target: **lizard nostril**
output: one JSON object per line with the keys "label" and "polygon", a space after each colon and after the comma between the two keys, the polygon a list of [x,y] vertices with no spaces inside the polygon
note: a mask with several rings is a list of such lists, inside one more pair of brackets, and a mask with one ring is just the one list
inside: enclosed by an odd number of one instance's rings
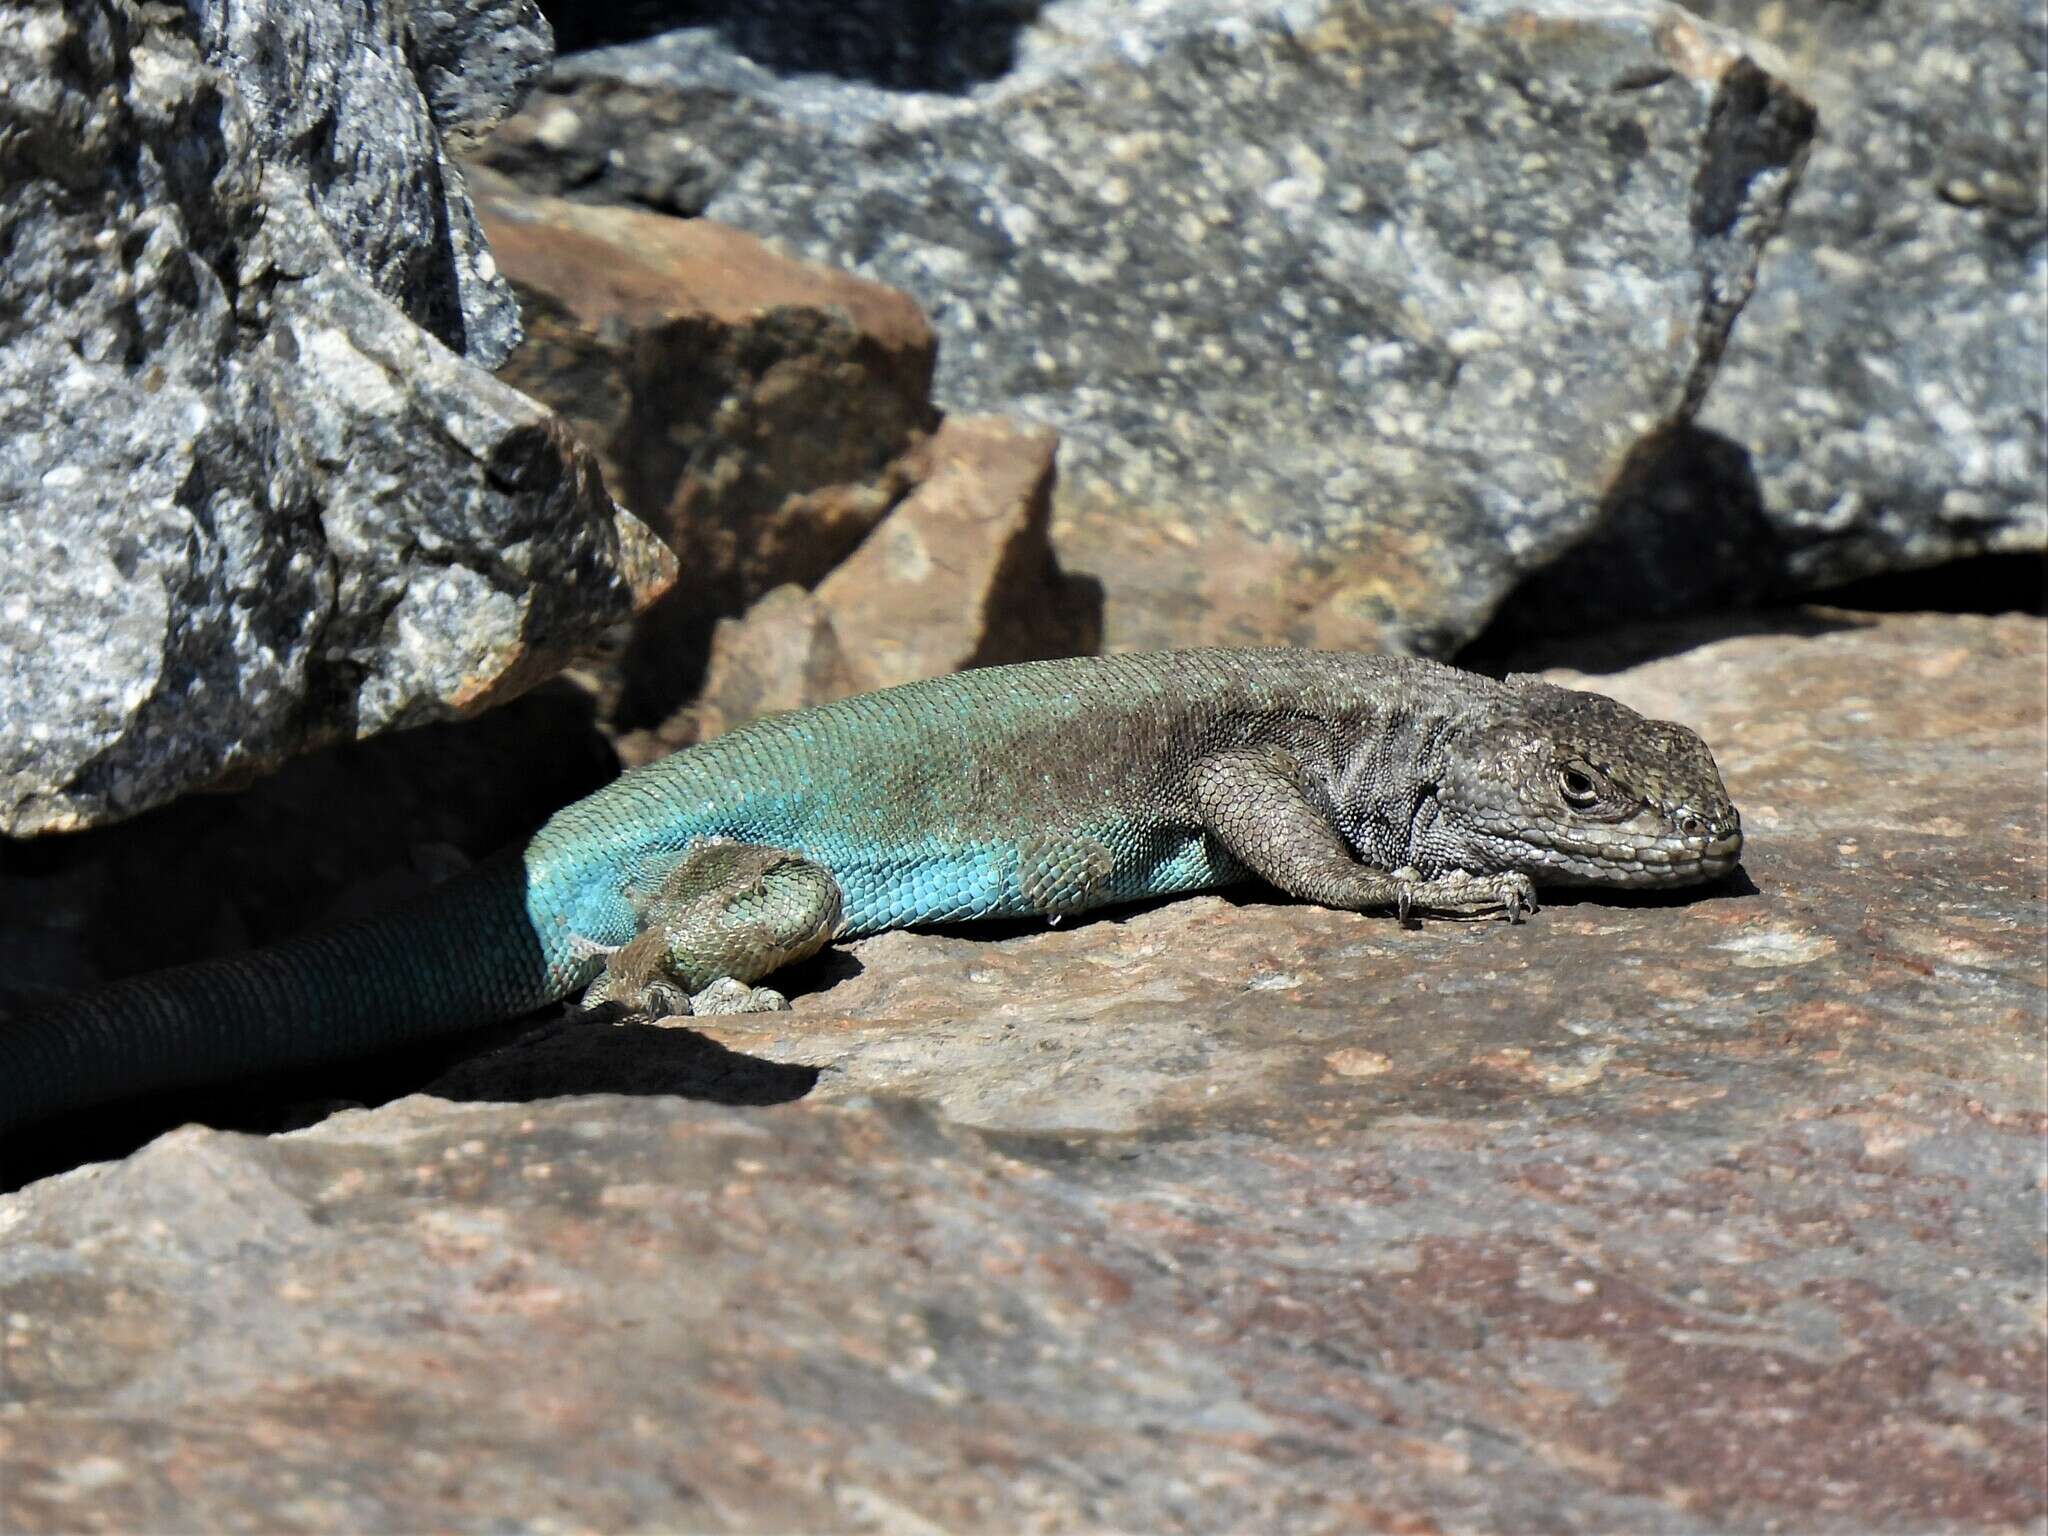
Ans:
{"label": "lizard nostril", "polygon": [[1705,821],[1699,816],[1690,812],[1681,812],[1677,818],[1678,829],[1683,836],[1694,837],[1703,835],[1706,830]]}

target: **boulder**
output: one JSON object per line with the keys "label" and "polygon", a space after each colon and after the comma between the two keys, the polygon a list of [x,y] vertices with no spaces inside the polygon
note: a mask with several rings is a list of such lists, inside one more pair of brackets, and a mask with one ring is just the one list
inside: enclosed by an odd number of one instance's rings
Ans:
{"label": "boulder", "polygon": [[1744,28],[1778,47],[1790,79],[1820,107],[1824,129],[1789,219],[1769,252],[1700,423],[1748,451],[1784,577],[1808,588],[1985,553],[2048,551],[2048,414],[2043,359],[2048,357],[2048,73],[2038,12],[2013,1],[1905,0],[1880,6],[1776,5],[1748,0],[1706,0],[1695,9]]}
{"label": "boulder", "polygon": [[[2048,408],[2041,361],[2048,356],[2048,199],[2048,85],[2038,24],[2019,5],[1917,0],[1871,7],[1700,0],[1692,8],[1757,36],[1793,84],[1818,105],[1824,130],[1697,422],[1650,445],[1593,535],[1520,588],[1497,617],[1497,638],[1533,632],[1569,634],[1635,617],[1747,604],[1975,557],[2038,555],[2048,548]],[[1919,603],[1943,603],[1933,587]]]}
{"label": "boulder", "polygon": [[620,742],[622,756],[640,763],[763,716],[977,666],[1094,652],[1100,640],[1100,585],[1061,572],[1048,538],[1056,440],[1048,429],[1022,429],[1002,418],[950,417],[906,456],[901,469],[912,487],[879,526],[810,593],[793,583],[768,593],[742,616],[720,621],[712,637],[704,682],[695,700],[653,730],[628,733]]}
{"label": "boulder", "polygon": [[487,169],[476,173],[484,224],[499,264],[528,314],[528,339],[502,370],[502,378],[557,409],[595,451],[619,500],[660,532],[681,557],[689,602],[708,613],[733,612],[782,581],[816,582],[856,545],[904,492],[898,459],[936,420],[930,392],[936,342],[925,318],[908,296],[842,270],[781,256],[758,238],[723,224],[529,195]]}
{"label": "boulder", "polygon": [[[0,831],[16,834],[91,826],[268,767],[309,746],[467,712],[523,688],[667,584],[674,564],[648,532],[612,505],[591,460],[543,409],[483,372],[517,333],[509,295],[482,246],[434,115],[480,124],[493,110],[472,86],[421,91],[408,50],[426,38],[449,72],[459,28],[409,32],[413,11],[368,0],[141,8],[112,0],[42,0],[5,8],[0,47],[0,465]],[[544,41],[492,27],[496,79],[515,90]],[[511,22],[531,9],[509,4],[487,13]]]}
{"label": "boulder", "polygon": [[[1221,0],[1133,8],[1120,0],[1066,0],[1053,6],[978,10],[984,37],[971,58],[904,48],[885,2],[812,26],[813,7],[692,7],[696,24],[563,60],[548,91],[483,150],[537,187],[660,200],[689,180],[688,206],[904,289],[929,312],[943,342],[936,391],[948,408],[1013,414],[1055,426],[1064,446],[1054,534],[1065,564],[1104,578],[1109,645],[1278,640],[1450,651],[1479,631],[1505,592],[1592,529],[1633,447],[1695,413],[1807,151],[1812,112],[1726,32],[1660,3],[1425,6],[1412,0]],[[597,143],[660,143],[591,171]],[[659,133],[633,131],[611,113],[658,113]],[[550,180],[549,138],[564,150]]]}
{"label": "boulder", "polygon": [[486,167],[474,170],[492,248],[525,307],[530,334],[500,376],[557,409],[597,453],[621,502],[661,532],[686,576],[669,598],[641,617],[618,664],[613,717],[628,729],[656,726],[702,689],[713,627],[782,583],[815,584],[866,535],[908,489],[907,456],[937,419],[929,394],[936,341],[921,311],[901,292],[829,266],[789,259],[743,231],[719,223],[529,194]]}
{"label": "boulder", "polygon": [[1094,582],[1072,582],[1059,570],[1049,540],[1057,439],[1048,428],[1023,428],[1003,418],[950,416],[916,453],[909,469],[915,483],[902,502],[817,588],[817,597],[870,687],[885,687],[974,667],[1092,652],[1099,639],[1099,613],[1093,602]]}

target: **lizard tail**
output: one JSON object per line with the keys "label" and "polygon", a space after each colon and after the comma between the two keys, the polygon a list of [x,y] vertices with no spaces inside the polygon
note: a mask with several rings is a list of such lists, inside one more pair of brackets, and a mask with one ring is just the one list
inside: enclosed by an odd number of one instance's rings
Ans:
{"label": "lizard tail", "polygon": [[8,1131],[99,1102],[226,1078],[317,1065],[508,1018],[565,996],[579,984],[591,963],[562,946],[545,946],[537,935],[525,868],[517,856],[501,856],[445,882],[393,910],[270,948],[138,977],[67,996],[36,1000],[0,1018],[0,1131]]}

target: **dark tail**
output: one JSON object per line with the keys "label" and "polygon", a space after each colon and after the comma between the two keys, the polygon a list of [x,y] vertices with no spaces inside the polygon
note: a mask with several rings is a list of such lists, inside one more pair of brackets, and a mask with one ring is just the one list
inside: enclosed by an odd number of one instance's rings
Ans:
{"label": "dark tail", "polygon": [[550,961],[530,919],[523,863],[510,854],[486,863],[386,913],[271,948],[118,982],[72,996],[39,999],[0,1021],[0,1132],[94,1104],[154,1091],[337,1061],[511,1017],[565,995],[578,979],[576,964],[563,954]]}

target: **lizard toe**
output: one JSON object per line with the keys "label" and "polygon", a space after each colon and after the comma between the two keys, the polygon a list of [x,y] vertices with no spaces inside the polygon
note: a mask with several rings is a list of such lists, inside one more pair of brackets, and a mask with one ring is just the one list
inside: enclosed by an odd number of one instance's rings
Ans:
{"label": "lizard toe", "polygon": [[729,976],[720,978],[689,998],[691,1012],[700,1016],[789,1011],[789,1003],[784,995],[772,988],[752,986]]}

